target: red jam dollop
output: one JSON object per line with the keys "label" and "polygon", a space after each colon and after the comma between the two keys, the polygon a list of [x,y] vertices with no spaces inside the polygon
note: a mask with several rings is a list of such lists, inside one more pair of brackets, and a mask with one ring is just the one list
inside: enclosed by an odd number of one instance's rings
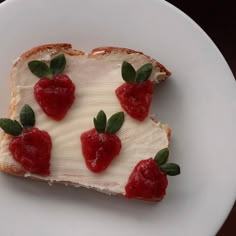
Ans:
{"label": "red jam dollop", "polygon": [[36,100],[46,114],[50,117],[58,121],[63,119],[67,113],[74,101],[75,95],[74,96],[75,90],[75,86],[71,79],[66,75],[64,74],[56,74],[58,75],[54,75],[52,79],[44,78],[41,79],[35,84],[34,89],[34,95]]}
{"label": "red jam dollop", "polygon": [[114,134],[106,133],[98,133],[95,128],[83,133],[81,136],[81,140],[83,156],[84,156],[86,164],[89,170],[93,172],[98,173],[104,171],[109,165],[116,156],[120,153],[121,147],[121,142],[119,138]]}
{"label": "red jam dollop", "polygon": [[129,178],[128,182],[125,187],[126,193],[125,197],[130,198],[137,198],[150,201],[155,200],[162,200],[165,195],[167,186],[168,184],[167,178],[165,173],[161,171],[158,165],[153,159],[154,158],[148,158],[150,159],[143,160],[138,163],[135,167]]}
{"label": "red jam dollop", "polygon": [[50,175],[50,160],[52,144],[51,139],[48,133],[40,130],[36,128],[30,129],[24,129],[21,135],[13,137],[9,145],[9,149],[13,156],[14,160],[21,164],[23,168],[31,173],[46,176]]}
{"label": "red jam dollop", "polygon": [[116,94],[118,98],[123,109],[132,117],[137,120],[142,121],[148,116],[151,103],[152,99],[152,95],[154,90],[154,84],[149,80],[146,81],[142,83],[125,83],[116,89]]}

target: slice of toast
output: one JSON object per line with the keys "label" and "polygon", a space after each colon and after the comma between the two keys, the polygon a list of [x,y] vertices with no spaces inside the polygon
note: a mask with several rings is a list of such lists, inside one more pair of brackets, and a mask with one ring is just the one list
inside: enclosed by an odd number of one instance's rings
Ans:
{"label": "slice of toast", "polygon": [[[104,110],[108,116],[122,110],[119,102],[115,94],[115,89],[119,87],[123,82],[121,75],[121,65],[123,61],[128,61],[137,69],[145,63],[153,63],[153,69],[150,79],[153,83],[157,83],[166,79],[171,74],[166,68],[155,60],[139,52],[125,48],[109,47],[96,48],[87,54],[81,51],[72,49],[71,44],[50,44],[36,47],[26,52],[20,56],[14,65],[10,74],[11,86],[11,98],[9,114],[9,118],[19,120],[19,116],[20,110],[24,104],[29,104],[35,112],[36,118],[36,127],[49,133],[52,139],[52,149],[50,165],[50,176],[45,177],[29,173],[24,170],[21,165],[14,161],[8,147],[11,136],[1,132],[0,143],[0,169],[5,172],[15,175],[34,178],[44,180],[52,183],[57,182],[92,188],[105,193],[121,195],[125,195],[125,186],[131,173],[135,166],[139,161],[150,157],[154,157],[157,152],[162,149],[168,147],[171,131],[169,127],[156,122],[150,117],[141,122],[135,120],[128,115],[125,116],[125,121],[121,129],[117,134],[121,140],[122,144],[121,152],[104,172],[97,174],[92,173],[86,166],[81,150],[80,139],[80,135],[85,131],[93,128],[93,118],[100,109]],[[73,104],[65,118],[59,122],[48,117],[42,110],[34,98],[33,87],[38,80],[36,76],[32,74],[28,67],[28,62],[34,60],[38,60],[49,63],[51,59],[60,54],[64,54],[67,62],[64,73],[69,76],[76,86],[75,99]]]}

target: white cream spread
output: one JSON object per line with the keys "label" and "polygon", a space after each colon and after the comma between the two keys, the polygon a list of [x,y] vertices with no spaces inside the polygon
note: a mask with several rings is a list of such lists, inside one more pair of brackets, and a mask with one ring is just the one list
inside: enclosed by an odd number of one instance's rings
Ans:
{"label": "white cream spread", "polygon": [[[126,114],[124,123],[121,129],[117,134],[121,140],[122,144],[122,148],[120,154],[116,157],[105,171],[99,174],[95,174],[87,169],[81,150],[80,136],[83,132],[93,128],[93,118],[100,109],[104,110],[108,117],[114,113],[122,110],[118,100],[115,94],[115,89],[120,86],[123,82],[121,75],[121,64],[123,60],[127,60],[134,65],[136,69],[148,61],[143,55],[137,54],[121,54],[116,53],[106,56],[98,56],[97,59],[85,56],[72,56],[66,55],[67,63],[64,73],[68,75],[73,81],[76,87],[76,97],[74,103],[64,119],[59,122],[53,120],[45,115],[39,106],[35,101],[33,93],[33,86],[39,80],[29,70],[27,66],[28,61],[18,65],[12,75],[16,92],[15,103],[16,101],[16,110],[11,118],[18,119],[20,110],[23,105],[27,103],[34,109],[36,116],[36,127],[46,131],[51,135],[53,146],[51,156],[51,175],[47,177],[38,176],[28,173],[24,176],[32,176],[52,182],[57,181],[69,182],[77,186],[82,186],[96,188],[97,190],[121,194],[125,194],[125,186],[130,175],[135,165],[141,160],[154,156],[158,150],[168,146],[168,140],[166,132],[160,125],[155,123],[149,118],[142,122],[136,121]],[[1,141],[0,155],[1,161],[8,165],[20,166],[13,159],[8,149],[8,140]],[[159,72],[155,68],[150,79],[155,80],[158,75],[163,76],[163,72]],[[44,55],[35,55],[28,60],[36,59],[51,59]]]}

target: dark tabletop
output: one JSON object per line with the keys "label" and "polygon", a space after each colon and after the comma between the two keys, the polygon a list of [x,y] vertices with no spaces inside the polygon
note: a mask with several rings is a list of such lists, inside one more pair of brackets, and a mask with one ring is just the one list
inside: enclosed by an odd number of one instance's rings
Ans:
{"label": "dark tabletop", "polygon": [[[234,1],[228,0],[223,1],[209,0],[202,1],[200,0],[193,1],[189,0],[167,0],[171,3],[179,8],[183,11],[199,24],[204,30],[208,34],[218,47],[222,53],[229,65],[235,77],[236,77],[236,15],[235,11],[236,9],[233,5]],[[235,204],[230,214],[222,227],[216,236],[236,236],[236,204]],[[0,0],[0,3],[4,1]]]}

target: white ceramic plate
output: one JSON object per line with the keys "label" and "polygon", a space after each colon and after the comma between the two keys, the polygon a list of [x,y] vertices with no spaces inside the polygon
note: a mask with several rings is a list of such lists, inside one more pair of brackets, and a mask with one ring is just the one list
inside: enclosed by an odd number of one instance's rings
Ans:
{"label": "white ceramic plate", "polygon": [[87,1],[37,0],[8,0],[0,6],[0,99],[0,116],[6,116],[9,102],[9,83],[7,78],[13,60],[23,52],[36,45],[55,42],[71,42],[75,48],[89,51],[94,47],[111,45],[131,48],[143,51],[157,59],[169,68],[174,73],[169,81],[160,85],[156,94],[156,101],[152,109],[162,121],[170,124],[173,129],[173,135],[171,147],[171,160],[180,164],[182,168],[182,176],[169,178],[169,185],[167,197],[160,204],[147,204],[142,202],[130,201],[116,197],[111,197],[92,191],[57,185],[51,187],[44,183],[0,174],[0,221],[1,235],[47,236],[78,235],[147,235],[176,236],[180,235],[203,236],[214,235],[222,224],[234,202],[236,194],[236,144],[236,88],[234,79],[223,57],[207,35],[189,18],[173,6],[163,1],[153,0]]}

